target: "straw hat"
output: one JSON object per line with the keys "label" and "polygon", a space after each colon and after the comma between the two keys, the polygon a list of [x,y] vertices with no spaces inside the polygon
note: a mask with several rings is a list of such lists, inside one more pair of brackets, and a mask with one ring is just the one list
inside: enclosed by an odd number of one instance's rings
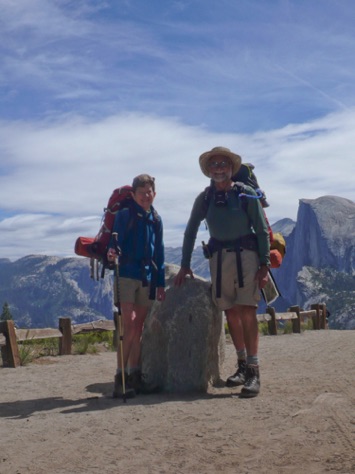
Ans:
{"label": "straw hat", "polygon": [[199,157],[199,161],[200,167],[203,173],[208,177],[210,177],[210,171],[209,173],[208,163],[210,159],[214,156],[223,156],[229,158],[232,164],[232,175],[235,175],[238,171],[241,165],[242,160],[240,156],[234,153],[229,149],[224,147],[218,146],[220,147],[215,147],[210,151],[204,153]]}

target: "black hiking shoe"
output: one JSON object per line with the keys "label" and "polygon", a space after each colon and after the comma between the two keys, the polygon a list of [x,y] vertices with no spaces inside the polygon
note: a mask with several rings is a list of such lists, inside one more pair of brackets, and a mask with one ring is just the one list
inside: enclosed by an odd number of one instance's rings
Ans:
{"label": "black hiking shoe", "polygon": [[237,370],[234,375],[230,376],[227,380],[225,385],[228,387],[234,387],[239,386],[244,384],[246,380],[246,361],[244,360],[238,360]]}
{"label": "black hiking shoe", "polygon": [[260,390],[260,379],[259,366],[255,365],[248,365],[246,371],[246,380],[244,386],[241,391],[240,396],[242,398],[251,398],[255,397],[259,394]]}
{"label": "black hiking shoe", "polygon": [[122,376],[121,374],[117,374],[115,375],[114,388],[112,397],[115,398],[134,398],[136,394],[134,389],[133,389],[127,384],[128,376],[125,372],[125,390],[123,390],[123,385]]}
{"label": "black hiking shoe", "polygon": [[156,385],[148,384],[146,380],[145,379],[144,374],[141,373],[141,371],[137,371],[128,376],[128,381],[129,387],[133,388],[135,390],[136,394],[152,394],[157,393],[161,391],[160,387]]}
{"label": "black hiking shoe", "polygon": [[142,375],[140,370],[138,370],[128,375],[126,379],[126,382],[129,387],[130,388],[134,390],[136,394],[139,394],[141,389],[142,381]]}
{"label": "black hiking shoe", "polygon": [[162,387],[158,385],[148,384],[144,379],[144,375],[143,375],[141,383],[140,391],[139,393],[143,395],[155,394],[159,393],[163,391]]}

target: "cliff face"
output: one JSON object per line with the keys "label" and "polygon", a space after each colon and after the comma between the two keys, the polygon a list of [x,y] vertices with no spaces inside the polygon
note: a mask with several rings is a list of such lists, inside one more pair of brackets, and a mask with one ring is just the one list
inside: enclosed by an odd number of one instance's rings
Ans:
{"label": "cliff face", "polygon": [[296,270],[308,265],[317,268],[331,267],[337,270],[352,274],[354,272],[355,252],[355,204],[348,200],[342,198],[331,196],[327,196],[312,200],[308,200],[304,199],[300,201],[297,222],[294,232],[293,256],[299,256],[293,259]]}
{"label": "cliff face", "polygon": [[355,203],[343,198],[332,196],[325,196],[314,200],[306,199],[300,200],[297,221],[291,233],[286,237],[287,247],[287,252],[282,265],[279,270],[274,270],[275,277],[281,291],[288,303],[297,304],[304,307],[311,302],[324,301],[333,314],[331,320],[337,328],[341,312],[342,327],[350,328],[355,327],[355,319],[354,315],[355,301]]}
{"label": "cliff face", "polygon": [[91,279],[89,271],[89,260],[77,258],[62,258],[30,255],[13,262],[4,259],[0,261],[0,301],[9,303],[11,312],[18,326],[25,327],[56,327],[58,323],[58,317],[71,317],[75,323],[112,317],[112,304],[111,277],[108,276],[98,282]]}

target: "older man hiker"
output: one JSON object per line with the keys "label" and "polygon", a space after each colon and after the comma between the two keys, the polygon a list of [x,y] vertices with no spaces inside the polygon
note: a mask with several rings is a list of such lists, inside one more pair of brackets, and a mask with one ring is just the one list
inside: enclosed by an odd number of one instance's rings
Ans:
{"label": "older man hiker", "polygon": [[256,312],[261,297],[259,292],[268,282],[268,269],[270,265],[270,245],[268,227],[262,207],[253,188],[244,185],[241,193],[238,185],[231,180],[232,176],[238,172],[242,161],[239,155],[224,147],[216,147],[204,153],[199,158],[199,165],[204,175],[211,179],[210,198],[206,204],[206,191],[200,193],[195,200],[185,232],[182,253],[181,268],[175,279],[175,285],[182,286],[187,275],[194,277],[191,268],[191,257],[200,223],[206,219],[211,239],[205,247],[205,252],[209,257],[212,286],[212,298],[217,307],[225,312],[229,330],[237,355],[237,371],[226,380],[227,387],[242,386],[240,396],[246,398],[258,396],[260,389],[260,380],[258,350],[258,326]]}

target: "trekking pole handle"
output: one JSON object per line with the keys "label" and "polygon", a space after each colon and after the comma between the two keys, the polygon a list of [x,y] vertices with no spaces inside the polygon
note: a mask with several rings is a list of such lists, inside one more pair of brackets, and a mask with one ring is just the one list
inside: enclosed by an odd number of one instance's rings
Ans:
{"label": "trekking pole handle", "polygon": [[117,232],[113,232],[112,235],[114,242],[114,248],[118,256],[120,256],[122,252],[119,246],[118,245],[118,234]]}

